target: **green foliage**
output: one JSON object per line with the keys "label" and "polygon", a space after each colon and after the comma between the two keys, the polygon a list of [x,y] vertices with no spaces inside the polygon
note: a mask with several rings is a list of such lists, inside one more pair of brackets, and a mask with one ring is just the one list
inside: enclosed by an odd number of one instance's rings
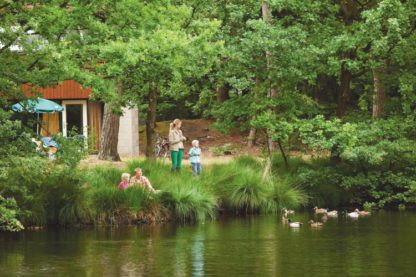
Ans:
{"label": "green foliage", "polygon": [[75,168],[83,158],[85,158],[87,154],[87,150],[86,145],[83,139],[79,136],[65,137],[61,135],[56,135],[52,138],[58,143],[58,149],[56,153],[57,162],[67,165],[71,168]]}
{"label": "green foliage", "polygon": [[90,211],[87,205],[85,195],[85,190],[83,186],[84,182],[84,176],[80,171],[70,167],[55,166],[49,169],[50,171],[43,183],[41,187],[40,193],[42,193],[43,204],[46,215],[47,223],[51,224],[70,225],[89,222],[90,218]]}
{"label": "green foliage", "polygon": [[5,199],[4,197],[0,195],[0,231],[4,231],[15,232],[23,230],[24,228],[20,221],[17,218],[19,211],[18,207],[15,200],[13,198],[9,198]]}
{"label": "green foliage", "polygon": [[78,170],[69,167],[58,165],[39,157],[33,158],[15,158],[10,161],[10,167],[7,172],[7,177],[0,181],[0,190],[2,194],[7,197],[14,197],[18,206],[21,211],[19,217],[25,225],[59,224],[64,225],[84,222],[88,220],[89,212],[85,204],[84,191],[82,187],[83,183],[83,177]]}

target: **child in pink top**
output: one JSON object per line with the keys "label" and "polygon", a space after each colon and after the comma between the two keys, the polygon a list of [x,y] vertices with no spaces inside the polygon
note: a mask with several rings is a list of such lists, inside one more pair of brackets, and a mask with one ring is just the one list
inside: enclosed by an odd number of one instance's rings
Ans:
{"label": "child in pink top", "polygon": [[127,189],[130,185],[129,178],[130,180],[130,174],[126,173],[123,173],[121,177],[122,180],[121,181],[118,185],[118,189],[123,190]]}

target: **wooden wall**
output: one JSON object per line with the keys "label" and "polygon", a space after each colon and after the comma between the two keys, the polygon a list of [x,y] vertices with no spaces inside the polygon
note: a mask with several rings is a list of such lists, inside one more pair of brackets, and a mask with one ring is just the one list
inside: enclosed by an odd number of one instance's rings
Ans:
{"label": "wooden wall", "polygon": [[[55,86],[51,86],[44,88],[38,88],[37,91],[41,93],[42,97],[48,99],[88,99],[91,92],[91,88],[82,88],[80,84],[73,80],[66,80],[61,83]],[[26,96],[30,96],[34,94],[30,91],[31,87],[28,85],[23,85],[22,88],[26,93]]]}

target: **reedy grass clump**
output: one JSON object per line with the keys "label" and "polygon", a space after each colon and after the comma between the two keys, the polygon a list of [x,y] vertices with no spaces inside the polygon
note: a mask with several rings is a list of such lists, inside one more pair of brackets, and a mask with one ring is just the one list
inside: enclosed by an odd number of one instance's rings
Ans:
{"label": "reedy grass clump", "polygon": [[90,189],[87,193],[88,204],[91,210],[92,215],[96,224],[104,224],[117,225],[121,220],[119,219],[128,215],[128,201],[127,194],[123,191],[119,190],[116,186],[111,187],[109,186],[103,186],[99,187],[95,187]]}
{"label": "reedy grass clump", "polygon": [[173,214],[175,218],[181,222],[189,221],[194,222],[198,221],[202,222],[208,219],[215,219],[217,203],[214,195],[207,191],[197,186],[192,186],[188,184],[173,184],[168,191],[162,193],[162,202]]}
{"label": "reedy grass clump", "polygon": [[236,163],[221,167],[222,174],[213,185],[215,190],[219,197],[224,208],[238,212],[242,212],[249,213],[258,212],[266,205],[268,189],[263,181],[260,173],[249,167],[240,165]]}
{"label": "reedy grass clump", "polygon": [[271,212],[277,212],[284,208],[289,208],[293,209],[298,208],[301,206],[305,206],[308,202],[308,196],[303,190],[296,186],[287,178],[286,179],[277,177],[273,177],[271,181],[271,186],[267,196],[268,198],[267,204],[264,211]]}
{"label": "reedy grass clump", "polygon": [[95,187],[109,186],[113,187],[121,181],[121,175],[123,172],[121,169],[113,167],[105,166],[101,166],[91,169],[87,170],[83,169],[83,173],[86,179],[86,183],[90,186]]}
{"label": "reedy grass clump", "polygon": [[222,207],[237,213],[260,213],[275,212],[279,210],[283,207],[289,207],[294,208],[306,204],[307,200],[305,193],[291,182],[285,181],[268,172],[264,173],[265,162],[253,158],[248,156],[243,156],[226,165],[216,165],[211,169],[209,179],[211,180],[214,190],[217,194]]}

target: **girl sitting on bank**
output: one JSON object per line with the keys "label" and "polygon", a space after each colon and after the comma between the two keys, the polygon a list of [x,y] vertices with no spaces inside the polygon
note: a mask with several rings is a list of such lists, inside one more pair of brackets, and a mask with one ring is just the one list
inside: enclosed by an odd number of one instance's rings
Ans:
{"label": "girl sitting on bank", "polygon": [[121,181],[118,185],[118,189],[123,190],[127,189],[130,185],[129,178],[130,180],[130,174],[128,173],[123,173],[121,177]]}

